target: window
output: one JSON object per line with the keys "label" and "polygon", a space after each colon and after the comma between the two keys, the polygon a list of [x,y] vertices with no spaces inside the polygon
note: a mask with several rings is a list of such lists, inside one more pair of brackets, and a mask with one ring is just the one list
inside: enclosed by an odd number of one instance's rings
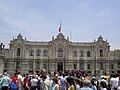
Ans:
{"label": "window", "polygon": [[118,68],[120,68],[120,62],[118,62]]}
{"label": "window", "polygon": [[20,69],[21,67],[21,65],[20,61],[16,61],[16,69]]}
{"label": "window", "polygon": [[77,63],[74,64],[74,69],[77,69]]}
{"label": "window", "polygon": [[107,61],[106,65],[106,69],[109,69],[109,63]]}
{"label": "window", "polygon": [[20,56],[21,49],[19,47],[17,50],[17,56]]}
{"label": "window", "polygon": [[29,53],[30,57],[31,56],[35,55],[33,53],[35,52],[32,50],[30,50]]}
{"label": "window", "polygon": [[99,49],[100,57],[103,57],[103,50],[101,48],[100,51]]}
{"label": "window", "polygon": [[79,65],[80,70],[84,70],[84,63],[82,62],[80,62]]}
{"label": "window", "polygon": [[4,68],[7,68],[7,62],[4,63]]}
{"label": "window", "polygon": [[43,64],[43,68],[46,69],[47,69],[47,63],[46,65],[47,61],[44,61]]}
{"label": "window", "polygon": [[44,50],[43,52],[43,56],[46,56],[44,57],[48,56],[48,52],[45,48]]}
{"label": "window", "polygon": [[114,69],[114,64],[111,64],[111,69]]}
{"label": "window", "polygon": [[100,69],[103,70],[103,63],[101,61],[100,65]]}
{"label": "window", "polygon": [[77,51],[75,49],[73,52],[73,57],[77,57]]}
{"label": "window", "polygon": [[29,69],[33,69],[33,62],[32,59],[29,63]]}
{"label": "window", "polygon": [[63,57],[63,49],[62,48],[58,48],[58,57]]}
{"label": "window", "polygon": [[92,56],[90,55],[90,51],[87,51],[87,57],[88,57]]}
{"label": "window", "polygon": [[40,56],[41,51],[38,49],[36,51],[36,56]]}
{"label": "window", "polygon": [[84,57],[84,51],[82,50],[80,50],[80,57]]}
{"label": "window", "polygon": [[40,62],[38,61],[36,61],[36,69],[40,69]]}
{"label": "window", "polygon": [[87,64],[87,68],[90,69],[90,64]]}

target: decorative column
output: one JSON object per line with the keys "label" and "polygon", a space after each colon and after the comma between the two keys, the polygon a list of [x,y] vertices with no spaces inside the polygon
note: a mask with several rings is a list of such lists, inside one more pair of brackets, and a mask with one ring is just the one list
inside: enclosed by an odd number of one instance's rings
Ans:
{"label": "decorative column", "polygon": [[50,69],[50,65],[49,54],[48,56],[48,73]]}
{"label": "decorative column", "polygon": [[65,58],[63,58],[64,62],[63,69],[63,73],[65,71],[66,67],[66,63]]}
{"label": "decorative column", "polygon": [[0,73],[3,73],[4,65],[3,61],[5,56],[3,52],[4,48],[4,46],[2,42],[0,45]]}
{"label": "decorative column", "polygon": [[34,57],[34,54],[33,56],[33,73],[35,74],[36,67],[35,63],[36,61]]}
{"label": "decorative column", "polygon": [[87,62],[85,60],[84,65],[84,70],[87,70]]}
{"label": "decorative column", "polygon": [[0,53],[0,73],[3,73],[4,66],[3,59],[4,59],[2,55]]}

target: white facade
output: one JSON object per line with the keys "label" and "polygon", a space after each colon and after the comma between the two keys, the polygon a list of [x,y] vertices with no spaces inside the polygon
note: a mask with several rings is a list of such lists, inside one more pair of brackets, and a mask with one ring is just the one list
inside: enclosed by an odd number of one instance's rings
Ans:
{"label": "white facade", "polygon": [[41,67],[42,68],[48,69],[50,70],[55,69],[59,71],[63,71],[66,69],[80,69],[89,71],[92,73],[96,73],[96,74],[102,71],[106,71],[108,72],[114,70],[119,70],[120,63],[119,56],[119,50],[111,51],[110,52],[110,47],[108,42],[103,40],[104,39],[100,36],[96,42],[95,40],[92,42],[84,42],[86,43],[80,42],[73,42],[69,41],[69,38],[66,39],[62,33],[59,33],[56,38],[52,37],[52,41],[46,42],[39,42],[27,41],[27,40],[22,38],[21,34],[18,35],[16,39],[13,39],[10,43],[10,48],[4,50],[5,57],[4,62],[4,69],[5,69],[12,73],[13,72],[16,70],[20,70],[23,73],[25,73],[32,70],[35,71],[39,71]]}

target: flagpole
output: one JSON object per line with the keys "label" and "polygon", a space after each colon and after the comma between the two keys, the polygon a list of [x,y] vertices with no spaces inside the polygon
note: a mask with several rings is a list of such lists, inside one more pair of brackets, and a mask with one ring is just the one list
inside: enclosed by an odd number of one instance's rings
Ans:
{"label": "flagpole", "polygon": [[62,24],[61,25],[61,20],[60,23],[60,28]]}
{"label": "flagpole", "polygon": [[72,41],[72,30],[70,30],[70,41]]}

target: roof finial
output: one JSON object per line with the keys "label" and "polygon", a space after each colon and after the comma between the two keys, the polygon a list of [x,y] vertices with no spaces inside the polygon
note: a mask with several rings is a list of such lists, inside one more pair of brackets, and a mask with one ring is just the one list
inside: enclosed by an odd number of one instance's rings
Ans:
{"label": "roof finial", "polygon": [[107,38],[106,41],[107,43]]}
{"label": "roof finial", "polygon": [[25,40],[26,42],[26,38],[25,36]]}
{"label": "roof finial", "polygon": [[54,36],[52,36],[52,40],[54,40]]}
{"label": "roof finial", "polygon": [[22,36],[20,32],[19,35],[18,34],[17,39],[22,39]]}

